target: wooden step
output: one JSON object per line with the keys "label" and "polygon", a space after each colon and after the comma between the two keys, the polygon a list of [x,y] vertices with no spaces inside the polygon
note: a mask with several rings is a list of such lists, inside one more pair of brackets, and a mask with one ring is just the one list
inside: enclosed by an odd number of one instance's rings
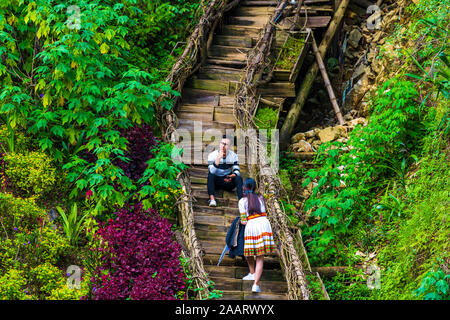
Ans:
{"label": "wooden step", "polygon": [[225,25],[223,26],[221,31],[222,35],[231,36],[236,36],[253,37],[257,38],[258,36],[262,31],[263,30],[259,27],[255,26],[235,25],[229,24],[230,25]]}
{"label": "wooden step", "polygon": [[236,89],[237,83],[234,81],[219,80],[197,79],[192,77],[186,82],[185,86],[190,88],[210,91],[215,92],[219,94],[233,94]]}
{"label": "wooden step", "polygon": [[[237,87],[237,81],[215,80],[200,79],[190,78],[185,85],[191,88],[216,92],[220,94],[229,94],[234,93]],[[294,83],[284,82],[271,82],[257,89],[262,96],[275,97],[296,97],[295,85]]]}
{"label": "wooden step", "polygon": [[[230,258],[226,254],[220,264],[220,266],[236,266],[249,267],[246,261],[239,257],[234,258]],[[281,269],[279,258],[278,256],[265,256],[264,261],[264,270]],[[203,257],[204,265],[211,265],[216,266],[220,258],[220,254],[205,254]]]}
{"label": "wooden step", "polygon": [[253,44],[252,39],[248,37],[242,37],[234,36],[220,35],[216,34],[218,35],[215,35],[213,40],[213,44],[219,45],[226,46],[240,47],[251,48]]}
{"label": "wooden step", "polygon": [[[269,22],[265,17],[261,16],[235,16],[230,18],[230,23],[231,25],[251,27],[261,28]],[[331,16],[308,16],[307,20],[305,17],[300,17],[298,24],[299,26],[303,26],[305,23],[307,21],[306,27],[313,28],[320,28],[327,27],[331,20]],[[288,30],[292,23],[288,17],[280,23],[279,26],[284,29]]]}
{"label": "wooden step", "polygon": [[[274,13],[275,9],[274,7],[262,6],[240,6],[234,10],[233,13],[234,16],[270,16]],[[314,5],[302,6],[300,13],[301,15],[305,15],[306,8],[309,16],[324,12],[329,13],[333,12],[334,10],[331,5],[327,4],[318,4]]]}
{"label": "wooden step", "polygon": [[[218,226],[224,226],[226,231],[227,230],[231,224],[227,218],[223,216],[203,215],[194,213],[194,217],[195,223],[200,224],[204,224]],[[219,249],[211,253],[219,253],[219,255],[222,251]]]}
{"label": "wooden step", "polygon": [[262,293],[254,293],[250,291],[240,291],[224,290],[222,294],[222,297],[217,300],[288,300],[288,298],[287,294],[281,294],[261,292]]}
{"label": "wooden step", "polygon": [[217,57],[209,56],[205,61],[209,64],[222,66],[237,67],[241,68],[245,66],[247,62],[246,58],[238,59],[240,60],[227,59],[224,57]]}
{"label": "wooden step", "polygon": [[[248,281],[239,279],[235,279],[226,277],[209,277],[215,284],[215,288],[220,288],[220,290],[242,291],[251,292],[252,284],[253,286],[253,281]],[[260,281],[260,287],[263,293],[274,293],[283,294],[287,292],[287,283],[284,281]]]}
{"label": "wooden step", "polygon": [[208,104],[183,104],[183,103],[178,106],[177,112],[182,112],[201,113],[207,113],[212,114],[214,110],[214,105]]}
{"label": "wooden step", "polygon": [[[245,59],[247,55],[250,50],[250,48],[246,47],[230,46],[220,45],[212,45],[209,50],[209,55],[218,57],[229,56],[233,57],[234,56],[241,56]],[[237,58],[232,58],[230,59],[234,59],[238,60]]]}
{"label": "wooden step", "polygon": [[213,119],[213,113],[211,112],[200,112],[184,111],[180,111],[176,113],[179,119],[193,120],[202,121],[212,121]]}
{"label": "wooden step", "polygon": [[199,79],[221,80],[234,81],[238,81],[241,79],[243,72],[239,69],[222,66],[216,65],[208,65],[201,68],[198,74]]}
{"label": "wooden step", "polygon": [[[218,232],[227,232],[229,228],[229,226],[221,225],[210,224],[202,222],[199,222],[195,221],[194,224],[196,231],[199,230],[199,231]],[[217,260],[216,263],[217,265]]]}
{"label": "wooden step", "polygon": [[211,240],[220,241],[221,243],[225,243],[227,232],[210,231],[200,230],[196,230],[196,235],[199,240]]}
{"label": "wooden step", "polygon": [[[194,205],[193,210],[194,208],[194,212],[199,214],[202,213],[213,215],[217,215],[228,216],[232,218],[233,219],[240,214],[239,213],[238,207],[230,207],[222,206],[214,207],[210,207],[206,205]],[[237,195],[236,198],[237,200]]]}
{"label": "wooden step", "polygon": [[[204,267],[211,277],[224,277],[237,279],[241,279],[249,273],[248,267],[236,266],[220,266],[208,265]],[[284,276],[281,269],[273,269],[271,270],[264,270],[261,277],[261,281],[285,281]]]}
{"label": "wooden step", "polygon": [[[234,125],[227,123],[222,123],[215,121],[203,121],[201,127],[202,127],[202,131],[204,134],[207,130],[212,129],[222,130],[223,134],[227,133],[226,132],[226,129],[235,129],[235,125]],[[179,128],[183,128],[188,130],[193,134],[195,128],[194,125],[194,120],[180,119],[179,120]]]}

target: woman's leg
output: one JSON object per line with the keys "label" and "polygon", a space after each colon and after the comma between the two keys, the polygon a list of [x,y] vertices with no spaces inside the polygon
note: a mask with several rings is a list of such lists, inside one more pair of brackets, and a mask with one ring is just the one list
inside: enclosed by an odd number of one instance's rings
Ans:
{"label": "woman's leg", "polygon": [[255,260],[253,256],[246,256],[247,261],[249,268],[250,273],[253,274],[255,273]]}
{"label": "woman's leg", "polygon": [[256,260],[255,277],[255,284],[258,285],[263,271],[263,268],[264,256],[262,255],[258,256],[256,256]]}

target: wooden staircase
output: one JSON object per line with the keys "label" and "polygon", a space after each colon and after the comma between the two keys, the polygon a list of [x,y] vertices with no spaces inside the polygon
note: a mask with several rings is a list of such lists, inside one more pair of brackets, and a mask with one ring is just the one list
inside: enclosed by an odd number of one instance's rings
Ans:
{"label": "wooden staircase", "polygon": [[[212,128],[221,130],[224,135],[226,129],[236,129],[233,107],[235,99],[234,92],[247,63],[247,55],[255,44],[274,10],[277,1],[245,0],[225,18],[225,23],[216,31],[204,65],[192,76],[188,79],[182,91],[182,98],[176,112],[180,129],[188,130],[194,136],[194,121],[202,121],[202,134],[207,130]],[[265,257],[261,284],[262,293],[251,293],[252,281],[245,281],[241,278],[249,272],[246,261],[240,258],[231,259],[226,254],[219,267],[217,264],[224,247],[226,234],[231,223],[238,214],[238,200],[235,192],[216,191],[217,208],[209,208],[206,181],[208,170],[205,158],[201,164],[191,165],[189,171],[193,193],[196,200],[194,207],[195,231],[204,252],[203,261],[210,278],[215,284],[215,289],[223,290],[223,299],[287,299],[287,285],[277,256]],[[295,84],[276,77],[273,81],[258,90],[262,97],[268,100],[283,100],[289,97],[295,97]],[[329,15],[309,17],[310,27],[326,27],[331,18]],[[317,0],[305,0],[310,5],[319,4],[317,14],[328,13],[331,8],[329,1]],[[246,168],[241,164],[241,176],[247,177]],[[284,41],[280,35],[275,43],[280,46]],[[208,143],[201,143],[201,151],[205,150]]]}

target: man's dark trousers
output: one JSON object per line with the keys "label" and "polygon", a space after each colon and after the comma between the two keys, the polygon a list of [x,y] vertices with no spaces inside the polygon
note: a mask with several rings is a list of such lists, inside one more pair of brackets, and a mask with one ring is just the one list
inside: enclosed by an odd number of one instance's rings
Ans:
{"label": "man's dark trousers", "polygon": [[233,179],[232,177],[230,182],[225,182],[224,180],[227,176],[218,176],[213,174],[209,172],[208,174],[207,183],[208,195],[215,195],[215,189],[222,189],[228,191],[232,191],[235,187],[238,199],[241,199],[243,195],[242,187],[243,183],[242,176],[236,175]]}

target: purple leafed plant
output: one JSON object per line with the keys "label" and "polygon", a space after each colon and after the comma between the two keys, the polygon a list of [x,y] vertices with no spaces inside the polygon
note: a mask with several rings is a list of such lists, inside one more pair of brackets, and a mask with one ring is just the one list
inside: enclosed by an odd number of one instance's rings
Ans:
{"label": "purple leafed plant", "polygon": [[131,128],[125,130],[121,130],[121,136],[128,140],[126,156],[132,161],[129,162],[119,161],[115,164],[119,166],[124,172],[124,174],[134,181],[140,180],[147,166],[147,162],[151,156],[151,149],[157,145],[157,142],[153,134],[152,129],[149,125],[144,124],[144,125]]}
{"label": "purple leafed plant", "polygon": [[[123,170],[125,175],[136,182],[141,178],[147,166],[147,161],[153,156],[151,151],[158,143],[152,131],[152,127],[146,124],[126,129],[120,129],[120,136],[127,139],[127,151],[123,154],[131,161],[127,162],[117,159],[113,160],[113,164],[117,166]],[[84,149],[81,153],[82,158],[91,163],[97,162],[97,156],[92,152]]]}
{"label": "purple leafed plant", "polygon": [[184,289],[185,283],[185,278],[179,258],[181,248],[179,244],[173,240],[173,234],[167,219],[161,218],[154,209],[144,211],[142,205],[139,201],[137,204],[123,208],[116,213],[117,217],[101,227],[97,233],[105,245],[99,249],[103,252],[101,263],[92,279],[93,289],[92,298],[96,300],[172,300],[176,299],[177,292]]}

